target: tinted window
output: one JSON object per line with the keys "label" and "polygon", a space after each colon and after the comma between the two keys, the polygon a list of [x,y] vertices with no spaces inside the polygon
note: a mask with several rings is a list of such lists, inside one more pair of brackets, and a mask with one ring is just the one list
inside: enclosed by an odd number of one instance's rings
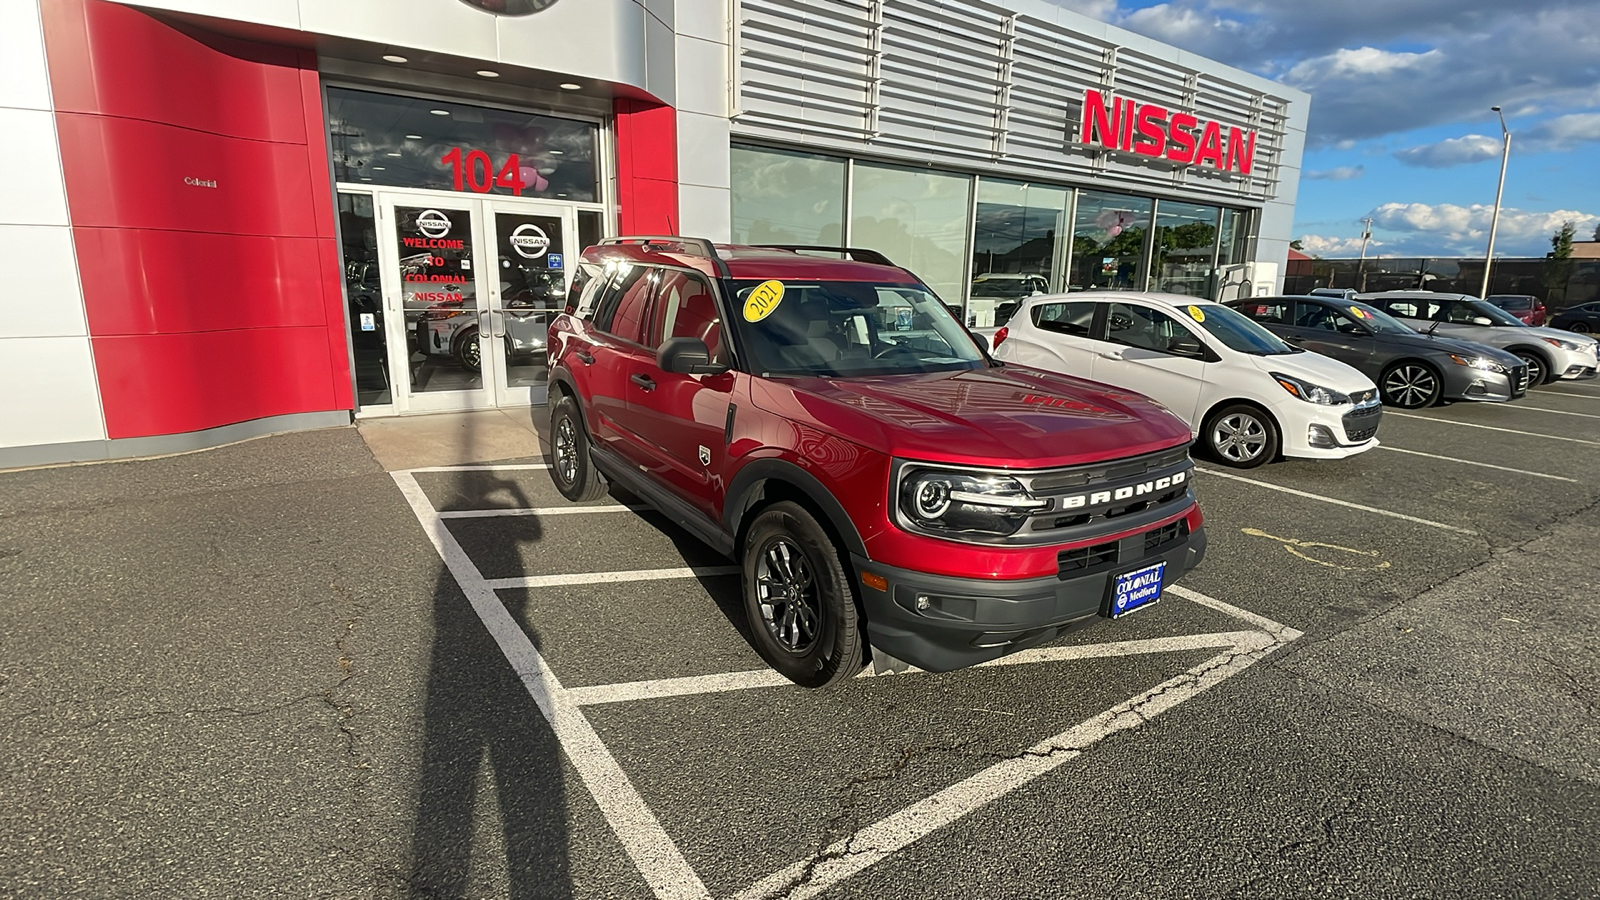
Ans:
{"label": "tinted window", "polygon": [[1293,303],[1286,300],[1252,300],[1229,305],[1245,316],[1257,322],[1288,325],[1293,323]]}
{"label": "tinted window", "polygon": [[1283,341],[1266,329],[1230,307],[1217,304],[1207,304],[1185,307],[1185,311],[1202,323],[1206,331],[1214,338],[1232,350],[1253,355],[1274,355],[1301,352]]}
{"label": "tinted window", "polygon": [[601,300],[594,322],[596,327],[619,338],[637,343],[642,343],[652,279],[650,268],[641,266],[626,266],[619,269]]}
{"label": "tinted window", "polygon": [[1044,303],[1033,306],[1031,313],[1033,324],[1040,329],[1057,333],[1083,337],[1089,337],[1096,304],[1090,301]]}
{"label": "tinted window", "polygon": [[1296,323],[1298,327],[1352,334],[1362,334],[1363,330],[1353,318],[1336,309],[1317,303],[1306,303],[1301,305],[1301,311]]}
{"label": "tinted window", "polygon": [[705,341],[713,363],[722,363],[722,324],[715,297],[710,284],[702,277],[692,273],[671,270],[662,272],[656,294],[656,307],[649,339],[644,342],[647,346],[658,347],[668,337],[691,337]]}
{"label": "tinted window", "polygon": [[1175,344],[1182,342],[1200,343],[1193,331],[1171,317],[1157,310],[1141,306],[1113,302],[1108,309],[1108,339],[1115,343],[1162,353],[1173,353]]}

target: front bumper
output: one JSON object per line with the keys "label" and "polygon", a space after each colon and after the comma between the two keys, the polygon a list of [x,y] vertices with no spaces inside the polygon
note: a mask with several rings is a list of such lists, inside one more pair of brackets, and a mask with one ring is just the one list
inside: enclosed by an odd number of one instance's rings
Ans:
{"label": "front bumper", "polygon": [[1379,445],[1376,436],[1382,416],[1382,405],[1372,401],[1361,407],[1330,407],[1300,402],[1272,410],[1280,426],[1283,445],[1282,453],[1285,457],[1316,459],[1342,459],[1367,451]]}
{"label": "front bumper", "polygon": [[1442,396],[1446,400],[1460,401],[1503,402],[1522,397],[1526,392],[1527,367],[1523,365],[1514,368],[1510,374],[1501,374],[1454,365],[1444,373]]}
{"label": "front bumper", "polygon": [[[1042,578],[1007,580],[940,576],[886,566],[852,555],[855,570],[883,577],[889,585],[882,591],[859,582],[866,615],[869,641],[875,649],[927,671],[943,672],[977,664],[1053,639],[1071,629],[1100,620],[1105,612],[1113,576],[1166,561],[1165,586],[1202,562],[1207,541],[1203,526],[1189,533],[1185,518],[1161,527],[1107,544],[1064,553],[1062,574]],[[1165,529],[1172,529],[1173,536],[1160,543]]]}

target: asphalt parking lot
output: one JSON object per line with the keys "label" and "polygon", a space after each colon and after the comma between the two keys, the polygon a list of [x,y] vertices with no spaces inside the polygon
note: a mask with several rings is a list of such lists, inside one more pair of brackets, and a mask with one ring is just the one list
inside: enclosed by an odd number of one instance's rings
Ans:
{"label": "asphalt parking lot", "polygon": [[954,673],[863,676],[834,693],[804,692],[769,673],[746,641],[730,563],[620,494],[579,508],[560,499],[536,455],[501,463],[383,472],[352,430],[285,436],[173,459],[0,474],[1,722],[10,760],[0,777],[0,896],[652,897],[1595,896],[1600,870],[1600,615],[1594,597],[1600,553],[1600,383],[1545,386],[1521,404],[1386,412],[1381,449],[1341,462],[1288,462],[1242,473],[1203,463],[1196,483],[1212,544],[1206,562],[1156,606],[996,664]]}

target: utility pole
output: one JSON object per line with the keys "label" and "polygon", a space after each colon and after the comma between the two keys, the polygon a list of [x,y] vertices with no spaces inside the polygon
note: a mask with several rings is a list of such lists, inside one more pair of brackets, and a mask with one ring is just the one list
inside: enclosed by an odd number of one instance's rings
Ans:
{"label": "utility pole", "polygon": [[1363,219],[1364,226],[1361,249],[1355,288],[1359,291],[1365,291],[1364,266],[1369,241],[1371,237],[1371,229],[1372,219],[1368,217]]}
{"label": "utility pole", "polygon": [[1501,107],[1495,106],[1490,108],[1499,115],[1501,127],[1504,135],[1502,161],[1488,242],[1480,298],[1485,298],[1489,295],[1490,272],[1506,173],[1511,143],[1511,134],[1506,126]]}

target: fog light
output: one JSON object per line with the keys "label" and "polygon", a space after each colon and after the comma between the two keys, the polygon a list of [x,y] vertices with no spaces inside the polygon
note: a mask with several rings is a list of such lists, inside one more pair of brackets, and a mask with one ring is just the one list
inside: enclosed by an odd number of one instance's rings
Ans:
{"label": "fog light", "polygon": [[930,599],[925,595],[918,595],[915,600],[915,604],[918,611],[926,611],[930,605]]}
{"label": "fog light", "polygon": [[1309,427],[1308,440],[1311,447],[1318,448],[1337,448],[1337,442],[1330,429],[1322,425],[1314,424]]}

